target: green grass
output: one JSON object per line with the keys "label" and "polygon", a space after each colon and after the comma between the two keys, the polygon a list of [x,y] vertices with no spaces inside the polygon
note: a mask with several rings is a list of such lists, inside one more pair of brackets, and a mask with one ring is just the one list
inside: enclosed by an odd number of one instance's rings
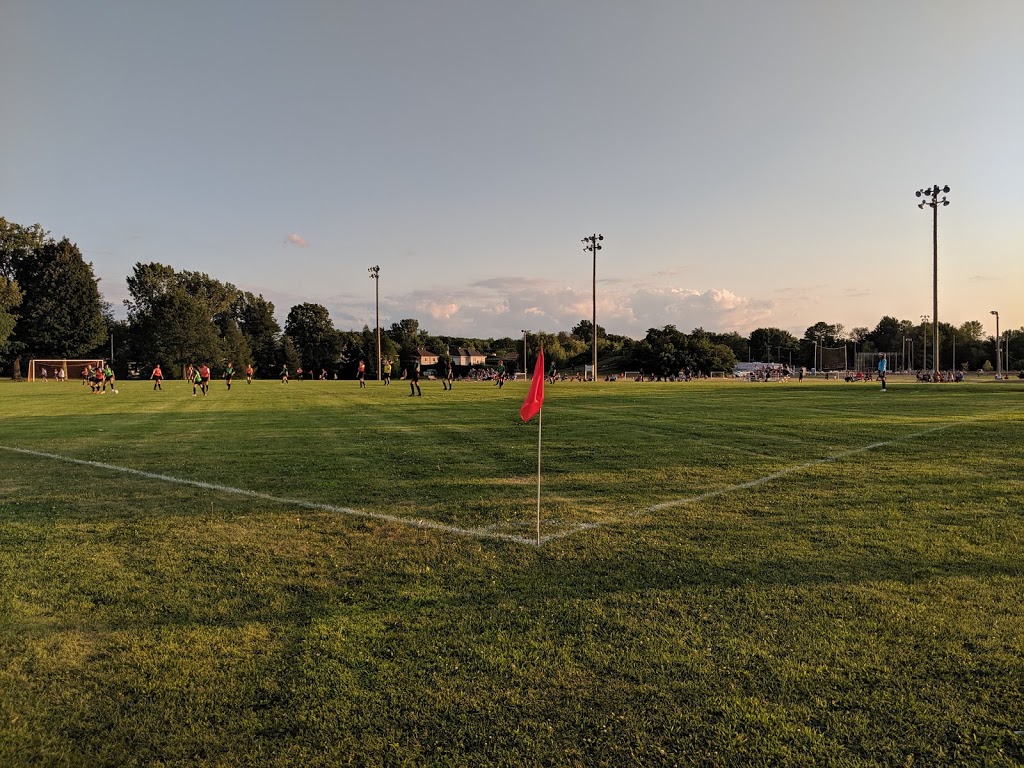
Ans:
{"label": "green grass", "polygon": [[301,766],[1024,765],[1024,518],[1024,387],[1016,382],[929,386],[894,380],[884,396],[873,384],[569,383],[547,387],[543,428],[543,546],[527,545],[534,535],[537,425],[517,421],[526,385],[424,384],[423,398],[410,398],[403,382],[359,390],[354,382],[243,383],[194,399],[185,383],[122,382],[120,394],[92,397],[78,384],[0,384],[0,766]]}

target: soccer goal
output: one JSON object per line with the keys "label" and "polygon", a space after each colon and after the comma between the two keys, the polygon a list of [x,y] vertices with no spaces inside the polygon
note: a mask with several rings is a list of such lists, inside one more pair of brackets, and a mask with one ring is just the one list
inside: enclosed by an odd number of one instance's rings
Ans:
{"label": "soccer goal", "polygon": [[94,368],[103,364],[103,360],[97,359],[33,359],[29,361],[28,381],[82,381],[82,375],[86,368]]}

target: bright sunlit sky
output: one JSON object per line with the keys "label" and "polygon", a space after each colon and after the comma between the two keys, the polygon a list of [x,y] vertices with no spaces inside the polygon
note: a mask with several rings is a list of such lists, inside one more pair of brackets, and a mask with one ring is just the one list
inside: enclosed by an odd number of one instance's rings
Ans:
{"label": "bright sunlit sky", "polygon": [[597,263],[597,322],[609,331],[639,338],[651,327],[749,332],[759,326],[783,327],[799,336],[816,321],[873,328],[884,314],[915,321],[932,312],[932,212],[916,208],[915,189],[949,184],[951,204],[939,212],[939,318],[947,322],[982,321],[991,334],[997,309],[1004,329],[1024,324],[1024,3],[1019,0],[718,1],[494,0],[174,0],[0,0],[0,216],[76,242],[101,279],[101,292],[122,317],[127,278],[136,262],[158,262],[208,275],[273,300],[280,320],[301,301],[324,304],[341,330],[374,325],[374,286],[366,267],[379,264],[382,326],[413,316],[429,333],[483,337],[568,329],[591,314],[593,264],[580,239],[595,232],[605,236]]}

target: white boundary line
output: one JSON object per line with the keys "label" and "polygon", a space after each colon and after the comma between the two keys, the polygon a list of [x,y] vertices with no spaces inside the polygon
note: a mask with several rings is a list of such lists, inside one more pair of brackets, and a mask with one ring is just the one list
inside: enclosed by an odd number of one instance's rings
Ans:
{"label": "white boundary line", "polygon": [[952,423],[931,428],[917,433],[848,450],[829,456],[796,465],[756,479],[690,497],[667,501],[646,508],[645,512],[654,512],[701,501],[730,493],[738,490],[742,490],[758,486],[793,473],[831,462],[838,461],[847,457],[897,443],[905,440],[914,439],[959,425]]}
{"label": "white boundary line", "polygon": [[[324,511],[422,529],[431,530],[472,538],[504,541],[536,547],[536,539],[497,532],[490,526],[474,529],[467,529],[423,519],[414,519],[285,497],[279,497],[264,493],[144,471],[95,461],[78,459],[55,454],[10,446],[0,446],[0,450],[118,472],[171,483],[249,497],[312,510]],[[698,502],[737,491],[759,486],[790,474],[904,441],[913,439],[961,425],[958,423],[949,423],[908,435],[871,444],[793,466],[759,478],[689,497],[667,501],[645,508],[643,512],[650,513]],[[560,531],[541,538],[541,544],[566,537],[580,531],[595,529],[614,521],[578,523]],[[624,519],[634,518],[638,515],[632,515]]]}
{"label": "white boundary line", "polygon": [[[286,497],[281,497],[249,490],[200,481],[192,480],[89,460],[85,460],[44,452],[9,446],[0,446],[0,450],[133,475],[145,478],[224,493],[238,495],[311,510],[324,511],[422,529],[432,530],[467,537],[505,541],[532,546],[536,546],[536,539],[507,534],[485,529],[465,529],[429,520],[408,518]],[[594,524],[581,524],[573,528],[547,537],[541,542],[568,535],[578,530],[594,526]]]}

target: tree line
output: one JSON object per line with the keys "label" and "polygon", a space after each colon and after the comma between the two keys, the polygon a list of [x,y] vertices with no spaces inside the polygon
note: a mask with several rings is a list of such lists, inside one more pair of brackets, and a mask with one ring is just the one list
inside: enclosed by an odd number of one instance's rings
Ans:
{"label": "tree line", "polygon": [[[181,271],[159,263],[136,263],[127,281],[126,320],[115,320],[112,306],[103,300],[92,267],[69,238],[55,239],[39,225],[23,226],[0,217],[0,355],[13,368],[29,358],[111,358],[120,377],[128,374],[128,363],[135,360],[147,370],[159,362],[165,373],[176,377],[188,363],[206,362],[217,372],[230,360],[239,368],[251,363],[259,377],[275,377],[283,366],[352,378],[361,359],[374,374],[377,366],[377,338],[373,329],[345,330],[336,329],[325,306],[307,302],[290,307],[282,329],[271,301],[200,272]],[[650,329],[642,340],[608,333],[599,324],[597,334],[600,374],[636,371],[667,378],[685,370],[694,375],[732,370],[740,360],[810,368],[822,366],[822,350],[845,348],[850,367],[854,365],[853,353],[889,352],[906,368],[929,368],[934,358],[931,325],[884,316],[872,330],[819,322],[807,328],[801,339],[778,327],[757,328],[748,336],[694,329],[688,334],[671,325]],[[381,357],[392,360],[399,369],[410,365],[420,348],[446,360],[452,347],[471,348],[520,371],[542,344],[547,362],[562,371],[581,370],[591,359],[593,324],[585,319],[566,332],[533,334],[526,339],[528,360],[522,361],[523,338],[471,338],[430,334],[410,317],[381,330]],[[982,322],[970,321],[957,327],[940,322],[939,367],[967,369],[991,368],[995,357],[994,338],[985,334]],[[1006,368],[1019,368],[1024,357],[1024,328],[1011,334]]]}

